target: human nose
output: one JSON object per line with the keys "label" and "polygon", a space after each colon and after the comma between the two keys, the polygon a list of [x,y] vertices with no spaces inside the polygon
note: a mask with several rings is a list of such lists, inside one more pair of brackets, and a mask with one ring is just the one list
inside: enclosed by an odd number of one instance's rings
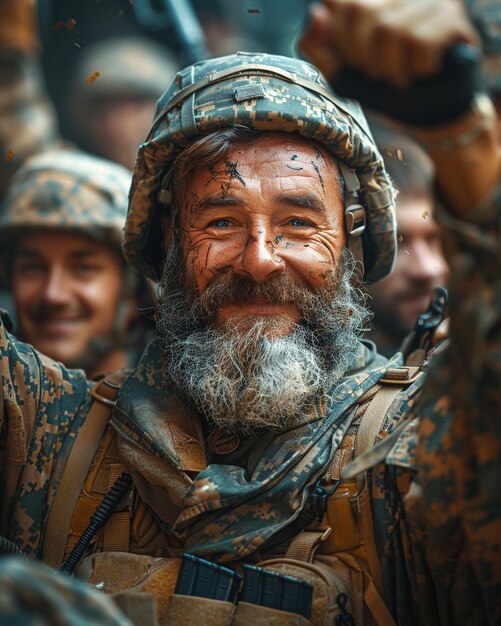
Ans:
{"label": "human nose", "polygon": [[413,278],[417,280],[434,282],[445,281],[447,274],[447,268],[446,263],[439,249],[435,249],[426,242],[416,242],[411,252],[409,260],[409,272]]}
{"label": "human nose", "polygon": [[42,292],[42,298],[45,303],[53,305],[65,305],[70,299],[70,292],[67,275],[63,268],[56,267],[54,268],[50,268],[47,273]]}
{"label": "human nose", "polygon": [[285,264],[282,258],[278,253],[273,243],[272,239],[265,230],[260,229],[253,234],[249,235],[242,252],[237,258],[234,264],[234,272],[238,275],[252,280],[259,283],[267,280],[284,272],[285,268]]}

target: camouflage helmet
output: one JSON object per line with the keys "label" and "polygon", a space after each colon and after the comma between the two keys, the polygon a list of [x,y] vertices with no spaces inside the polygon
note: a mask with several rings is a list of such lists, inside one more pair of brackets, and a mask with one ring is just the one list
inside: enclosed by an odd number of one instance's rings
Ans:
{"label": "camouflage helmet", "polygon": [[121,166],[76,150],[58,149],[45,152],[28,159],[13,177],[5,199],[0,208],[0,247],[5,255],[9,243],[15,240],[16,236],[30,228],[78,231],[100,242],[111,242],[116,248],[120,247],[127,206],[127,197],[131,175],[128,170]]}
{"label": "camouflage helmet", "polygon": [[394,261],[396,242],[394,190],[358,103],[335,96],[318,69],[305,61],[276,55],[240,52],[233,55],[199,62],[178,72],[169,88],[157,103],[155,119],[145,142],[140,146],[133,176],[123,248],[126,258],[139,271],[154,279],[160,278],[163,259],[160,222],[161,213],[171,201],[170,179],[174,162],[182,150],[199,136],[238,124],[257,131],[273,131],[293,133],[320,143],[336,158],[346,183],[347,199],[345,213],[349,246],[356,258],[364,262],[364,277],[369,283],[381,279],[391,271]]}

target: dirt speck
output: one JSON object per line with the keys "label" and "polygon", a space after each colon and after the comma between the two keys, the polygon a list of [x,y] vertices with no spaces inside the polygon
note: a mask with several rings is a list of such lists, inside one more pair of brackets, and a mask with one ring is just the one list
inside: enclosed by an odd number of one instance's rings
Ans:
{"label": "dirt speck", "polygon": [[91,85],[92,84],[98,79],[101,77],[101,72],[97,71],[95,71],[90,75],[88,76],[86,80],[87,84]]}

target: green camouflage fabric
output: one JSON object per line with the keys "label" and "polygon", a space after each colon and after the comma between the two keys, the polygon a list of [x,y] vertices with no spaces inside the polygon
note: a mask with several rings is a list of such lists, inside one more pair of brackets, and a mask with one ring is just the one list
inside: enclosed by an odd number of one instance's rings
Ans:
{"label": "green camouflage fabric", "polygon": [[6,626],[57,626],[61,625],[86,626],[132,626],[132,622],[125,617],[105,594],[100,593],[81,581],[57,574],[49,568],[37,563],[28,563],[19,558],[9,557],[0,557],[0,623]]}
{"label": "green camouflage fabric", "polygon": [[[377,354],[372,343],[360,343],[358,354],[350,370],[329,394],[332,399],[319,402],[313,415],[306,415],[284,432],[273,435],[265,431],[252,435],[252,456],[256,456],[256,439],[261,440],[260,455],[253,461],[226,458],[217,463],[205,459],[202,429],[199,416],[190,411],[168,387],[160,364],[164,358],[157,340],[149,346],[135,371],[121,388],[111,423],[117,432],[119,449],[124,463],[131,475],[141,497],[184,543],[188,552],[223,562],[239,560],[251,555],[276,533],[294,520],[304,507],[309,488],[324,474],[329,463],[350,425],[355,401],[382,377],[389,365],[386,359]],[[190,457],[201,459],[203,468],[193,480],[186,471],[173,443],[181,435],[184,448],[190,447]],[[393,364],[401,363],[399,354]],[[173,518],[173,507],[178,514]]]}
{"label": "green camouflage fabric", "polygon": [[[127,209],[127,196],[130,183],[130,172],[122,166],[77,150],[59,149],[44,152],[28,159],[12,179],[6,198],[0,207],[0,247],[5,249],[17,234],[31,228],[41,229],[54,228],[81,232],[99,241],[112,242],[116,247],[120,247],[123,227]],[[4,285],[7,277],[3,277]]]}
{"label": "green camouflage fabric", "polygon": [[359,180],[367,213],[367,224],[362,236],[366,282],[373,282],[387,275],[393,267],[396,243],[394,190],[385,171],[383,161],[357,103],[335,96],[326,81],[315,67],[301,60],[266,54],[238,53],[234,55],[199,62],[177,73],[172,84],[158,102],[154,122],[146,140],[140,147],[134,171],[123,247],[126,258],[139,271],[156,280],[160,277],[162,265],[160,215],[165,209],[158,196],[163,184],[169,189],[167,178],[177,155],[198,136],[238,124],[262,132],[289,132],[319,142],[338,159],[353,169]]}
{"label": "green camouflage fabric", "polygon": [[[450,339],[430,359],[422,392],[400,409],[404,428],[382,463],[372,470],[369,480],[375,516],[382,522],[375,527],[383,562],[384,587],[396,590],[399,600],[392,608],[402,624],[411,623],[405,598],[411,596],[418,611],[417,624],[443,624],[448,626],[501,624],[501,496],[499,490],[501,474],[501,324],[501,187],[492,200],[476,210],[470,223],[459,221],[442,210],[436,215],[448,234],[446,250],[451,269],[449,310],[451,314]],[[402,577],[397,556],[399,552],[414,563],[415,576]],[[435,593],[430,595],[427,572],[432,576]],[[406,497],[398,498],[392,486],[397,484]],[[394,532],[397,527],[405,532]]]}
{"label": "green camouflage fabric", "polygon": [[67,456],[92,402],[91,386],[81,370],[69,371],[64,366],[41,355],[29,345],[16,340],[5,331],[2,323],[0,331],[0,480],[2,487],[0,494],[0,534],[8,536],[30,557],[38,556],[49,509],[56,491]]}
{"label": "green camouflage fabric", "polygon": [[45,92],[42,70],[36,60],[30,57],[17,56],[12,53],[4,53],[0,50],[0,173],[0,202],[3,198],[12,175],[28,157],[59,145],[61,140],[55,111]]}

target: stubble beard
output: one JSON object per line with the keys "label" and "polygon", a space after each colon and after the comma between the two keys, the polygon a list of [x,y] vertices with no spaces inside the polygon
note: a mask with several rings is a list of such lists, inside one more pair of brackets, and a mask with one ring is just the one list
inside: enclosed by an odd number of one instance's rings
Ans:
{"label": "stubble beard", "polygon": [[[201,295],[188,287],[182,270],[184,263],[179,243],[174,242],[168,252],[161,281],[158,329],[165,358],[164,371],[167,384],[175,387],[178,393],[213,425],[244,434],[263,428],[278,431],[291,427],[323,395],[328,395],[348,369],[358,349],[358,337],[368,318],[362,294],[351,286],[353,263],[347,251],[321,291],[314,293],[303,284],[292,281],[284,275],[259,285],[251,281],[220,273]],[[268,316],[234,317],[221,324],[216,322],[218,308],[223,304],[251,302],[256,300],[273,303],[295,303],[301,312],[301,321],[291,326],[291,318]]]}

